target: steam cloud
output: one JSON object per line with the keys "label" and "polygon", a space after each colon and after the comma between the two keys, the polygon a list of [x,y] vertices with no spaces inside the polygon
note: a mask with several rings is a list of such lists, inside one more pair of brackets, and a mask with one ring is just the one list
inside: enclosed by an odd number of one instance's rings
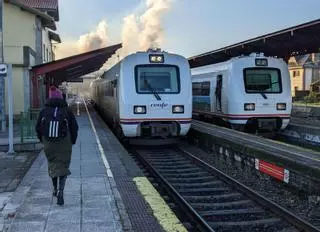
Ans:
{"label": "steam cloud", "polygon": [[[164,31],[162,25],[162,19],[165,13],[169,11],[174,0],[146,0],[146,9],[142,14],[138,16],[134,13],[127,16],[123,19],[123,23],[121,35],[122,41],[122,48],[112,57],[108,60],[107,66],[110,66],[116,63],[119,59],[129,54],[140,50],[144,51],[149,48],[160,47],[164,40]],[[94,30],[80,37],[77,42],[70,41],[57,46],[57,58],[62,58],[71,55],[104,47],[109,45],[108,30],[108,26],[106,21],[102,20]]]}
{"label": "steam cloud", "polygon": [[144,51],[150,48],[162,47],[161,46],[164,40],[164,30],[162,26],[162,18],[165,13],[170,10],[173,0],[146,0],[146,10],[139,18],[134,14],[129,15],[123,19],[123,25],[121,39],[122,37],[122,49],[115,55],[108,60],[106,67],[114,65],[118,60],[120,58],[122,58],[131,53],[138,51]]}
{"label": "steam cloud", "polygon": [[87,34],[80,36],[79,40],[77,41],[77,45],[79,49],[80,52],[86,52],[88,51],[98,49],[107,46],[108,42],[108,29],[107,22],[103,19],[98,25],[95,30]]}
{"label": "steam cloud", "polygon": [[90,32],[79,37],[80,38],[76,41],[68,41],[64,42],[61,44],[57,45],[56,55],[56,59],[60,59],[65,57],[70,56],[89,51],[101,48],[108,46],[109,39],[108,38],[108,26],[106,21],[102,20],[93,31]]}

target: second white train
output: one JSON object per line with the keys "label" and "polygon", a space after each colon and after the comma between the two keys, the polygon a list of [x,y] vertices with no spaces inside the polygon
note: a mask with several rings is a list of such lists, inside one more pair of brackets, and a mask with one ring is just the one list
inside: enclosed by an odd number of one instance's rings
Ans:
{"label": "second white train", "polygon": [[292,105],[291,86],[289,73],[287,64],[282,59],[271,57],[267,57],[262,54],[254,53],[248,56],[242,56],[233,58],[225,62],[194,68],[191,71],[192,75],[193,95],[193,115],[199,118],[210,118],[219,123],[223,122],[234,129],[250,132],[265,131],[278,131],[286,128],[289,123]]}

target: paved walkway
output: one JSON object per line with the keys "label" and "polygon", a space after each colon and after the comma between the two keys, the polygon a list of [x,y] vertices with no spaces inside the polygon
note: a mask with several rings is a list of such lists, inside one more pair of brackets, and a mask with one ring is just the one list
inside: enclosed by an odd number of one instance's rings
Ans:
{"label": "paved walkway", "polygon": [[[56,198],[52,198],[52,192],[51,181],[48,176],[47,171],[47,164],[43,153],[39,155],[37,159],[10,201],[4,209],[2,213],[4,217],[13,217],[13,219],[5,221],[4,231],[22,232],[61,232],[66,231],[70,232],[77,231],[85,232],[104,231],[123,231],[123,227],[120,219],[121,215],[126,213],[124,209],[118,209],[119,199],[111,171],[108,166],[107,161],[102,159],[101,150],[97,142],[89,120],[87,116],[84,114],[77,118],[80,129],[77,144],[73,146],[73,150],[71,166],[72,175],[67,180],[65,190],[65,205],[62,207],[56,205]],[[130,225],[125,229],[130,231]]]}

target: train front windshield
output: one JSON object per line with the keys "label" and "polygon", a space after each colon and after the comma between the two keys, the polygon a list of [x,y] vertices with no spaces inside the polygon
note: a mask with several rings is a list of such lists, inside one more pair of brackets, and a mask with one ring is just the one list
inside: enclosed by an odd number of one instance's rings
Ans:
{"label": "train front windshield", "polygon": [[158,93],[169,94],[176,94],[180,92],[180,81],[179,70],[177,66],[167,65],[138,65],[135,69],[135,73],[136,89],[137,93],[144,94],[153,94],[154,92]]}
{"label": "train front windshield", "polygon": [[245,85],[246,93],[282,93],[281,74],[279,69],[271,68],[246,68],[248,69],[244,69],[244,81]]}

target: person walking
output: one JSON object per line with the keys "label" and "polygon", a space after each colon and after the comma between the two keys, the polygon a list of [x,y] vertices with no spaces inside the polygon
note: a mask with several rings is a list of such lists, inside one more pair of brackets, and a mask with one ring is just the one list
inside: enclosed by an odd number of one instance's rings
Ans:
{"label": "person walking", "polygon": [[[44,151],[48,164],[48,173],[52,180],[53,188],[53,196],[57,198],[57,204],[61,206],[64,205],[64,197],[63,193],[67,177],[67,176],[71,174],[69,168],[71,160],[72,149],[72,145],[76,143],[78,132],[78,125],[74,115],[63,98],[61,91],[54,86],[51,86],[49,92],[49,99],[46,101],[45,108],[41,110],[37,121],[36,128],[37,137],[44,146]],[[57,185],[59,180],[59,186]]]}

